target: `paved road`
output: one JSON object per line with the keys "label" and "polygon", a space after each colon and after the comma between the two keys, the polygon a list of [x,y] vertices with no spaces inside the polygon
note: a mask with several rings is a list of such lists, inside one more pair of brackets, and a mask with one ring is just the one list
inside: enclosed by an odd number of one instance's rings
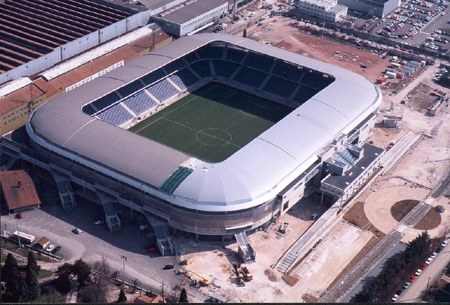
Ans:
{"label": "paved road", "polygon": [[403,234],[394,230],[383,238],[367,255],[362,258],[360,262],[351,269],[342,279],[342,281],[333,286],[326,295],[319,299],[319,303],[339,302],[360,282],[362,278],[365,278],[374,267],[380,262],[384,261],[385,258],[400,241],[403,237]]}
{"label": "paved road", "polygon": [[380,261],[373,269],[373,270],[369,272],[365,278],[361,281],[348,293],[341,299],[342,304],[343,303],[349,303],[355,295],[361,291],[366,283],[367,280],[370,280],[377,276],[384,268],[387,259],[405,250],[407,248],[402,244],[400,243],[392,249],[387,255],[385,259],[385,260]]}
{"label": "paved road", "polygon": [[436,257],[431,263],[423,272],[410,286],[410,287],[403,292],[397,301],[403,303],[411,303],[422,302],[421,297],[425,292],[428,285],[431,285],[442,275],[450,261],[450,247],[448,244]]}
{"label": "paved road", "polygon": [[[51,240],[51,244],[59,245],[63,248],[58,254],[65,259],[61,262],[54,263],[58,265],[66,262],[72,262],[80,257],[91,265],[104,256],[110,265],[111,271],[122,270],[123,264],[121,255],[127,256],[127,260],[125,264],[125,282],[132,282],[135,278],[140,280],[139,286],[157,293],[161,291],[161,283],[164,282],[165,291],[170,291],[169,287],[175,287],[185,276],[175,274],[174,270],[162,270],[163,266],[167,264],[178,265],[175,257],[150,257],[143,247],[150,242],[143,232],[138,230],[138,225],[146,222],[143,215],[139,215],[137,223],[133,225],[128,224],[130,214],[129,210],[122,213],[123,223],[122,230],[111,234],[105,225],[95,226],[92,221],[98,213],[94,204],[80,203],[78,207],[69,212],[65,212],[60,206],[43,206],[39,209],[24,212],[24,218],[19,221],[19,230],[36,236],[36,240],[44,236]],[[11,234],[18,229],[13,215],[4,215],[0,218],[2,234],[5,229]],[[202,302],[206,297],[199,293],[198,289],[188,288],[189,299],[195,302]],[[78,236],[70,231],[76,226],[83,231]]]}

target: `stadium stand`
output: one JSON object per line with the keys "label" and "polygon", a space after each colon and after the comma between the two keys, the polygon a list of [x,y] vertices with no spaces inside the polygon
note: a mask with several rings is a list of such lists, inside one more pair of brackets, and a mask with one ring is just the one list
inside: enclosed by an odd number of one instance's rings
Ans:
{"label": "stadium stand", "polygon": [[108,123],[113,125],[118,126],[124,123],[133,118],[133,115],[124,108],[119,104],[105,110],[97,115],[100,119]]}
{"label": "stadium stand", "polygon": [[268,57],[261,54],[257,54],[252,52],[248,52],[247,56],[246,56],[243,64],[248,66],[252,68],[267,72],[269,72],[272,67],[274,62],[273,58]]}
{"label": "stadium stand", "polygon": [[153,85],[147,89],[150,93],[160,101],[162,102],[175,95],[180,92],[166,79],[163,80]]}
{"label": "stadium stand", "polygon": [[85,105],[82,109],[83,112],[88,115],[92,115],[97,112],[92,106],[91,104],[87,104],[89,105]]}
{"label": "stadium stand", "polygon": [[239,63],[241,63],[245,55],[245,54],[242,50],[234,48],[228,47],[226,53],[226,59]]}
{"label": "stadium stand", "polygon": [[189,69],[185,68],[185,69],[181,70],[174,74],[169,77],[177,86],[183,90],[188,89],[186,88],[194,84],[199,80]]}
{"label": "stadium stand", "polygon": [[162,69],[158,69],[142,77],[141,79],[147,87],[147,85],[150,85],[157,81],[161,79],[166,75]]}
{"label": "stadium stand", "polygon": [[138,115],[148,110],[157,105],[157,104],[154,100],[149,97],[145,90],[144,90],[122,102],[137,115]]}
{"label": "stadium stand", "polygon": [[135,92],[144,87],[144,84],[138,79],[118,89],[117,91],[122,97],[123,98],[135,93]]}
{"label": "stadium stand", "polygon": [[239,65],[234,63],[221,60],[214,60],[213,62],[216,76],[221,76],[226,78],[230,78],[234,72],[235,72]]}
{"label": "stadium stand", "polygon": [[187,54],[182,58],[189,64],[190,63],[192,63],[198,61],[199,59],[196,53],[197,52],[192,52]]}
{"label": "stadium stand", "polygon": [[211,76],[211,71],[208,60],[200,60],[190,65],[190,67],[196,74],[202,78],[206,78]]}
{"label": "stadium stand", "polygon": [[297,105],[301,105],[302,104],[319,92],[320,91],[307,86],[302,86],[295,95],[293,99],[293,100]]}
{"label": "stadium stand", "polygon": [[291,80],[297,82],[300,78],[300,77],[303,73],[304,72],[302,68],[292,64],[290,64],[286,62],[281,61],[277,61],[272,71],[272,74]]}
{"label": "stadium stand", "polygon": [[104,109],[118,101],[120,98],[115,91],[109,94],[102,97],[93,102],[92,105],[98,110],[96,111],[100,111]]}
{"label": "stadium stand", "polygon": [[179,58],[180,59],[177,59],[164,66],[163,69],[166,73],[166,74],[170,74],[178,70],[180,70],[186,66],[186,64],[183,59]]}
{"label": "stadium stand", "polygon": [[197,50],[197,55],[198,55],[200,59],[208,59],[219,58],[223,58],[224,48],[222,47],[206,46],[208,47],[204,47]]}
{"label": "stadium stand", "polygon": [[289,98],[292,93],[296,88],[299,85],[293,82],[280,78],[276,76],[271,76],[268,82],[264,85],[263,90],[287,98]]}
{"label": "stadium stand", "polygon": [[306,72],[301,82],[304,84],[316,89],[321,90],[333,82],[334,79],[331,77],[325,78],[323,74],[322,73],[314,72]]}
{"label": "stadium stand", "polygon": [[180,166],[163,182],[159,190],[172,194],[175,190],[188,175],[192,173],[192,169],[187,168]]}
{"label": "stadium stand", "polygon": [[267,74],[265,73],[260,73],[259,71],[249,68],[245,66],[244,65],[233,79],[244,84],[257,88],[260,86],[267,76]]}

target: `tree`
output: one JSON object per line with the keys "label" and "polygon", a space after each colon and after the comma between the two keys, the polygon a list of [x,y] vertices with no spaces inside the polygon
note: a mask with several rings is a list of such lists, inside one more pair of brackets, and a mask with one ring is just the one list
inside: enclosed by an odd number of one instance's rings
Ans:
{"label": "tree", "polygon": [[126,298],[125,292],[123,288],[121,288],[118,299],[119,304],[120,303],[125,303],[127,300],[127,296]]}
{"label": "tree", "polygon": [[182,303],[188,303],[188,299],[186,290],[184,289],[186,288],[182,288],[180,295],[179,302]]}
{"label": "tree", "polygon": [[70,291],[71,285],[71,279],[73,278],[72,271],[73,268],[71,264],[67,263],[65,263],[59,266],[58,266],[57,270],[55,273],[56,277],[57,276],[53,282],[54,285],[57,290],[62,293],[67,293]]}
{"label": "tree", "polygon": [[98,286],[93,284],[85,287],[78,291],[78,300],[83,303],[106,303],[105,292],[100,290]]}
{"label": "tree", "polygon": [[18,266],[17,261],[11,253],[9,253],[5,261],[5,264],[3,269],[6,289],[4,297],[6,302],[27,302],[29,299],[29,293],[28,288],[25,282],[20,273]]}
{"label": "tree", "polygon": [[29,296],[30,300],[36,300],[40,297],[41,293],[40,285],[38,279],[38,278],[34,270],[30,268],[27,272],[26,282],[29,292]]}
{"label": "tree", "polygon": [[36,276],[39,276],[40,268],[38,265],[34,254],[33,251],[29,251],[28,253],[28,257],[26,269],[28,275],[30,269],[31,269],[35,272]]}
{"label": "tree", "polygon": [[81,259],[79,259],[74,262],[72,270],[73,274],[77,276],[78,282],[80,286],[80,287],[84,287],[89,279],[91,274],[91,269],[89,265],[84,261]]}
{"label": "tree", "polygon": [[100,291],[106,291],[111,280],[107,277],[110,273],[110,266],[109,264],[103,256],[101,260],[95,262],[93,267],[92,269],[96,271],[93,274],[94,281]]}

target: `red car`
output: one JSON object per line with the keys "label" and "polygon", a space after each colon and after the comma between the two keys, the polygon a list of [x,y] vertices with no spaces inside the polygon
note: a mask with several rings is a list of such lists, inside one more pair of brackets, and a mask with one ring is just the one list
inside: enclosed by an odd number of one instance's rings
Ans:
{"label": "red car", "polygon": [[425,263],[419,268],[423,270],[429,265],[426,263]]}
{"label": "red car", "polygon": [[411,276],[408,281],[412,283],[415,279],[416,277],[416,275],[411,275]]}
{"label": "red car", "polygon": [[159,250],[157,246],[155,245],[151,245],[147,248],[146,246],[148,252],[151,253],[158,252]]}

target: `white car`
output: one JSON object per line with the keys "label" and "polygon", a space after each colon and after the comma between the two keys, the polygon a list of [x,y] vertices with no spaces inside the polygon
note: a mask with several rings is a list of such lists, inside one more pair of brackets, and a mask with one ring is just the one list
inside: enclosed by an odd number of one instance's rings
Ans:
{"label": "white car", "polygon": [[421,269],[417,269],[417,271],[415,273],[416,276],[418,276],[424,271]]}
{"label": "white car", "polygon": [[429,257],[426,261],[426,262],[424,263],[429,264],[433,261],[433,258]]}
{"label": "white car", "polygon": [[398,294],[394,294],[394,295],[391,300],[393,301],[391,302],[394,302],[398,299],[399,295]]}
{"label": "white car", "polygon": [[55,247],[54,245],[50,244],[45,250],[45,251],[50,253]]}

